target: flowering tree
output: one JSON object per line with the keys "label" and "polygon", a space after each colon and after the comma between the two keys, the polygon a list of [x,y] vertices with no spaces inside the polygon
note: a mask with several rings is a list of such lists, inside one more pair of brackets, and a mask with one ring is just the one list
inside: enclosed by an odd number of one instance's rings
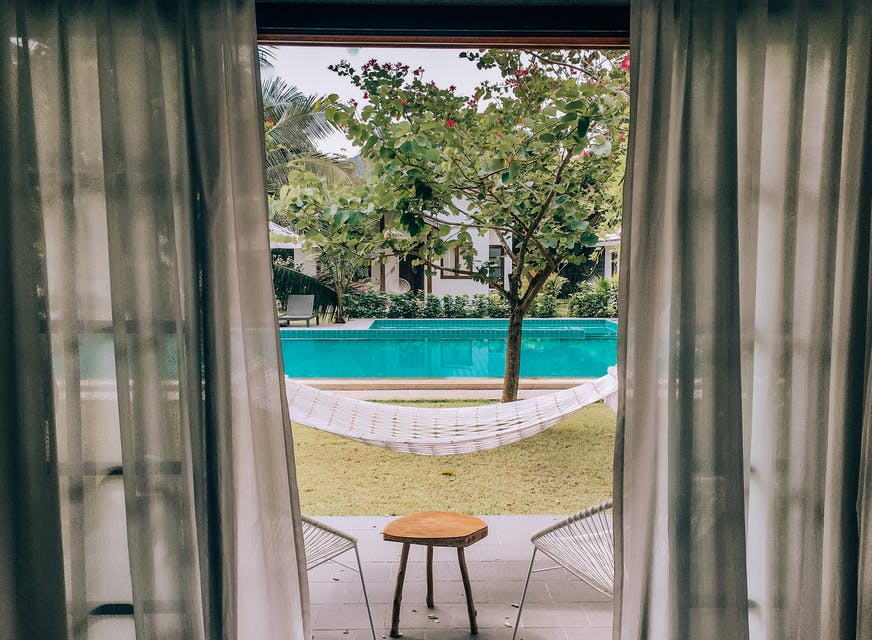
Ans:
{"label": "flowering tree", "polygon": [[[496,51],[459,54],[480,68],[498,70],[500,82],[483,82],[469,95],[462,95],[452,86],[443,89],[426,80],[423,68],[411,70],[408,65],[370,60],[358,70],[345,61],[332,68],[362,90],[366,104],[333,102],[324,115],[347,132],[348,137],[358,145],[372,170],[367,196],[377,210],[394,212],[401,232],[390,237],[394,251],[412,254],[418,262],[486,282],[504,297],[510,308],[503,401],[517,399],[523,317],[549,276],[569,264],[585,261],[585,248],[596,244],[598,232],[618,222],[628,120],[628,55],[624,52],[580,51]],[[511,264],[511,272],[502,280],[491,262],[477,262],[471,238],[492,231]],[[448,262],[442,258],[456,249],[461,260]]]}

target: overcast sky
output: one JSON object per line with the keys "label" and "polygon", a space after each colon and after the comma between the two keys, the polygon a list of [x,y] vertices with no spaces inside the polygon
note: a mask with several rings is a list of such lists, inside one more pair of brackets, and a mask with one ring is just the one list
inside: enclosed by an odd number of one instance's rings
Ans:
{"label": "overcast sky", "polygon": [[[363,104],[363,95],[354,88],[347,78],[342,78],[327,69],[328,65],[335,64],[344,58],[358,69],[369,59],[375,58],[383,62],[401,62],[409,65],[412,69],[422,66],[425,70],[424,81],[434,80],[439,86],[446,87],[453,84],[462,92],[470,91],[483,79],[497,80],[498,74],[492,71],[479,71],[471,61],[457,58],[460,50],[412,48],[356,48],[309,46],[279,46],[276,53],[275,73],[305,93],[324,95],[336,93],[343,99],[353,98]],[[353,156],[359,152],[342,134],[337,134],[319,144],[321,152]]]}

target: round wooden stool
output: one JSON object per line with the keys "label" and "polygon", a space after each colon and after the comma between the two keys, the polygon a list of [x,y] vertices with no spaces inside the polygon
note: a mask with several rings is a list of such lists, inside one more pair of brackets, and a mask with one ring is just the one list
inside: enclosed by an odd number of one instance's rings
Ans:
{"label": "round wooden stool", "polygon": [[448,512],[424,512],[407,515],[391,522],[383,530],[383,540],[403,543],[394,598],[390,637],[395,638],[400,636],[398,628],[403,585],[410,544],[427,545],[427,592],[426,601],[428,608],[433,608],[433,580],[432,569],[433,547],[456,547],[460,570],[466,597],[471,633],[477,634],[476,610],[474,606],[464,553],[464,548],[486,537],[488,532],[486,523],[477,517]]}

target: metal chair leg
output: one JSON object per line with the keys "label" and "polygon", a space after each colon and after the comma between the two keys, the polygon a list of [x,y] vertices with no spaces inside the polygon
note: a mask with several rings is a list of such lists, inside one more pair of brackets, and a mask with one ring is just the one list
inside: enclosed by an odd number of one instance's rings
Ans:
{"label": "metal chair leg", "polygon": [[515,640],[517,635],[522,612],[531,575],[535,559],[537,548],[534,546],[530,564],[523,591],[521,600],[520,600],[518,613],[512,638],[512,640]]}
{"label": "metal chair leg", "polygon": [[362,566],[356,544],[354,548],[355,555],[357,560],[358,570],[368,615],[372,633],[373,640],[377,640],[369,602],[366,590],[365,583],[362,572]]}

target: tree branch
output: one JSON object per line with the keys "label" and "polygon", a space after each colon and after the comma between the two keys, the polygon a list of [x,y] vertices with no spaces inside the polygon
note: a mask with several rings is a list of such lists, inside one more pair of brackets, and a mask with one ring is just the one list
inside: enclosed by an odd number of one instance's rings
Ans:
{"label": "tree branch", "polygon": [[525,50],[523,51],[535,59],[536,59],[544,63],[568,68],[576,71],[592,79],[598,80],[598,78],[582,67],[566,62],[557,61],[546,57],[532,50]]}

